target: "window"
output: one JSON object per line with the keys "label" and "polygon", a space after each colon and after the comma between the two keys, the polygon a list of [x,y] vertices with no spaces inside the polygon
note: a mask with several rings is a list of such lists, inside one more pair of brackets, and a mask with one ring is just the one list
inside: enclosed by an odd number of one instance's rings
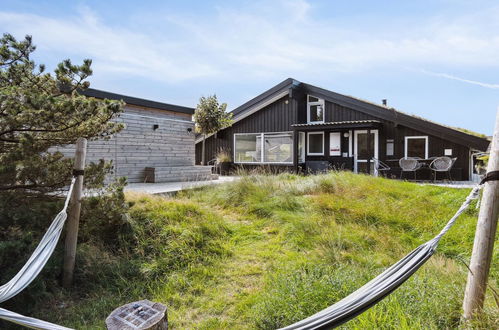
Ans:
{"label": "window", "polygon": [[324,155],[324,132],[309,132],[308,135],[307,154],[310,155]]}
{"label": "window", "polygon": [[305,137],[306,137],[304,132],[299,132],[299,148],[298,146],[299,154],[299,161],[300,163],[304,163],[305,161]]}
{"label": "window", "polygon": [[244,162],[247,163],[257,163],[261,162],[261,134],[237,134],[234,136],[235,140],[235,152],[234,159],[236,163]]}
{"label": "window", "polygon": [[288,133],[283,134],[264,134],[264,163],[292,163],[292,147],[293,143],[292,134]]}
{"label": "window", "polygon": [[309,95],[307,98],[307,122],[310,123],[323,123],[324,121],[324,110],[325,106],[324,104],[324,100]]}
{"label": "window", "polygon": [[386,155],[389,156],[393,156],[394,154],[394,140],[392,139],[387,139],[386,142]]}
{"label": "window", "polygon": [[428,159],[428,136],[405,136],[405,157],[416,157],[424,159]]}
{"label": "window", "polygon": [[293,163],[293,138],[292,133],[285,132],[283,133],[259,133],[237,134],[234,135],[234,163]]}

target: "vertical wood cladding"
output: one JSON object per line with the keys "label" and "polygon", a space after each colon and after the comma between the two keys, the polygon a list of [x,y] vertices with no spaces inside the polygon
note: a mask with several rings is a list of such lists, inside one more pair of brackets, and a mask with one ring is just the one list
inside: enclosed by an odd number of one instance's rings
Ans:
{"label": "vertical wood cladding", "polygon": [[[414,130],[394,122],[384,120],[338,104],[326,101],[325,106],[325,122],[333,122],[367,120],[378,120],[383,124],[379,130],[379,160],[396,159],[404,158],[405,136],[428,136],[429,157],[444,156],[444,149],[453,149],[452,157],[457,157],[453,172],[455,179],[469,180],[469,166],[470,148],[423,132]],[[232,126],[219,132],[214,136],[209,137],[206,141],[206,161],[214,159],[218,150],[225,149],[233,156],[233,145],[234,133],[253,133],[293,131],[292,124],[299,123],[306,123],[307,111],[306,93],[298,91],[294,93],[293,98],[285,97],[243,119]],[[307,156],[306,160],[327,160],[334,161],[333,157],[329,157],[329,132],[344,130],[339,129],[335,130],[324,130],[325,156]],[[394,156],[386,156],[386,139],[394,139]],[[196,148],[196,165],[201,162],[201,143],[197,143]],[[398,167],[398,162],[388,162],[389,166]]]}
{"label": "vertical wood cladding", "polygon": [[364,120],[377,120],[378,118],[368,115],[358,111],[353,110],[337,104],[329,102],[326,102],[325,111],[325,121],[328,122],[351,121]]}
{"label": "vertical wood cladding", "polygon": [[[296,122],[296,118],[297,104],[296,100],[285,97],[273,103],[227,128],[206,139],[206,162],[215,158],[218,150],[223,149],[230,151],[231,157],[233,157],[233,145],[234,133],[259,133],[292,131],[291,125]],[[201,160],[201,150],[202,142],[196,144],[196,164],[200,164]]]}

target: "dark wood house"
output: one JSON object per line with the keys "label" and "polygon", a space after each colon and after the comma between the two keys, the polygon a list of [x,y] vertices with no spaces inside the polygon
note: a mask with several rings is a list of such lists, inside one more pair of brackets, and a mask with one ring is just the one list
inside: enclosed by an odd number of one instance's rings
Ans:
{"label": "dark wood house", "polygon": [[[234,164],[247,167],[268,166],[278,169],[297,171],[302,170],[312,170],[325,167],[350,170],[357,172],[374,173],[375,159],[379,159],[390,167],[389,175],[399,176],[398,159],[405,157],[415,157],[426,159],[445,155],[455,159],[451,174],[454,180],[469,180],[473,172],[473,153],[486,150],[489,144],[488,139],[470,134],[414,116],[403,113],[387,106],[377,104],[340,94],[289,78],[232,111],[234,124],[206,138],[206,160],[214,159],[218,151],[222,149],[230,152]],[[196,163],[200,163],[202,140],[199,136],[196,140]],[[421,179],[430,178],[430,171],[422,169],[418,175]]]}

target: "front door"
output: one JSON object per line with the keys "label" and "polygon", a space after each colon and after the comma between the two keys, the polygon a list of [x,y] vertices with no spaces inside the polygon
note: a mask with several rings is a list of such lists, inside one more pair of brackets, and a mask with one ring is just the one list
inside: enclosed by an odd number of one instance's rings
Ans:
{"label": "front door", "polygon": [[367,173],[374,174],[374,163],[372,158],[378,158],[378,130],[370,130],[370,134],[369,136],[367,130],[355,130],[354,133],[354,173]]}

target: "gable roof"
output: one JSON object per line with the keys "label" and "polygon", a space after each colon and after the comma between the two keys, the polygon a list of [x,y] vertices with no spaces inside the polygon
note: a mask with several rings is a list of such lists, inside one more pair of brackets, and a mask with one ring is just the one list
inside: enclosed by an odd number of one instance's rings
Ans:
{"label": "gable roof", "polygon": [[139,98],[129,96],[90,88],[83,90],[80,93],[86,96],[93,97],[101,99],[122,100],[128,105],[132,105],[150,108],[184,113],[189,114],[194,114],[194,108],[187,107],[165,103]]}
{"label": "gable roof", "polygon": [[304,83],[292,78],[289,78],[231,111],[235,123],[263,108],[267,105],[287,95],[292,95],[293,90],[302,89],[305,93],[314,95],[329,101],[375,117],[380,119],[389,121],[438,137],[485,152],[490,143],[488,139],[469,134],[453,128],[433,122],[417,116],[407,114],[392,108],[354,97],[341,94],[312,85]]}
{"label": "gable roof", "polygon": [[252,108],[260,105],[261,101],[267,101],[272,98],[272,99],[278,97],[282,94],[286,95],[289,93],[289,89],[297,87],[302,83],[292,78],[288,78],[280,83],[250,100],[231,111],[231,112],[235,118]]}
{"label": "gable roof", "polygon": [[430,121],[421,117],[407,114],[398,110],[350,96],[337,93],[318,87],[309,84],[303,83],[305,90],[309,93],[334,103],[350,108],[381,119],[389,121],[438,137],[463,145],[471,147],[478,150],[486,150],[490,143],[488,139],[469,134],[453,128]]}

